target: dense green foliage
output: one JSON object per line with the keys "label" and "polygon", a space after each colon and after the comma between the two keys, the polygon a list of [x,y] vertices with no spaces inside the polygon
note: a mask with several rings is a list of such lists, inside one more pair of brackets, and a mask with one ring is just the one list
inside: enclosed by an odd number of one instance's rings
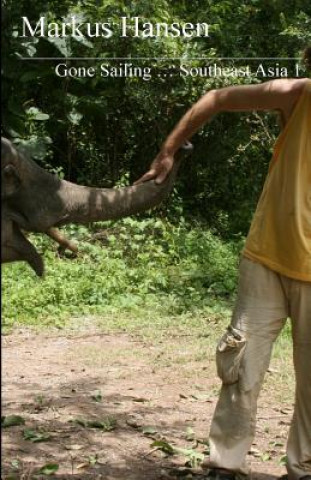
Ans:
{"label": "dense green foliage", "polygon": [[[182,60],[132,60],[134,66],[151,65],[154,72],[171,71],[172,65],[204,66],[208,61],[192,59],[203,57],[215,58],[219,65],[253,66],[261,60],[227,61],[217,57],[296,57],[310,41],[310,16],[311,8],[309,0],[273,1],[252,0],[242,3],[238,0],[178,2],[160,1],[82,0],[78,2],[54,0],[50,2],[3,0],[3,133],[25,148],[43,165],[67,178],[81,183],[111,186],[123,178],[133,180],[144,172],[167,134],[181,115],[202,93],[211,88],[232,84],[266,80],[255,78],[185,78],[176,73],[166,78],[154,74],[149,82],[136,78],[58,78],[54,71],[56,61],[33,61],[35,57],[59,57],[64,59],[72,56],[102,58],[109,57],[135,58],[140,57],[182,58]],[[222,114],[194,138],[195,154],[180,176],[179,192],[183,200],[185,214],[204,218],[211,227],[228,236],[247,231],[252,210],[258,197],[277,130],[275,117],[255,114]],[[207,22],[211,25],[210,38],[178,38],[140,39],[127,37],[97,38],[80,41],[76,38],[58,39],[45,37],[24,39],[18,38],[23,14],[36,24],[42,14],[50,21],[60,22],[74,14],[81,21],[97,22],[108,21],[117,23],[121,16],[140,16],[145,22]],[[98,65],[102,61],[78,62],[67,60],[68,65]],[[293,74],[293,61],[280,62]],[[120,61],[106,61],[110,65],[119,66]],[[20,60],[28,56],[31,60]]]}
{"label": "dense green foliage", "polygon": [[49,240],[45,240],[40,236],[34,239],[38,247],[44,254],[46,265],[46,276],[43,281],[39,281],[27,264],[20,263],[5,266],[3,280],[3,320],[6,327],[17,321],[24,323],[61,323],[64,318],[73,315],[114,313],[119,312],[137,314],[140,310],[146,315],[177,315],[188,312],[211,312],[223,311],[235,290],[236,282],[237,253],[239,246],[235,243],[224,243],[209,232],[195,226],[190,229],[182,222],[176,227],[166,221],[147,219],[143,221],[125,219],[113,224],[98,224],[91,229],[84,227],[67,227],[67,234],[79,240],[80,255],[77,259],[59,259]]}

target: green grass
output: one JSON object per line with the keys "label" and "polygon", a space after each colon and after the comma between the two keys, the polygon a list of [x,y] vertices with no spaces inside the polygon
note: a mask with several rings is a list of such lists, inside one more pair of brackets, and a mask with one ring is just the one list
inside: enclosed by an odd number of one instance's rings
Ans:
{"label": "green grass", "polygon": [[[50,240],[41,236],[32,236],[32,240],[45,257],[46,273],[44,279],[38,279],[28,265],[23,263],[5,265],[3,269],[3,330],[9,330],[18,325],[30,325],[37,328],[54,327],[80,328],[90,321],[106,331],[124,331],[140,335],[153,341],[163,338],[183,337],[191,333],[202,346],[209,336],[214,343],[229,322],[236,289],[238,259],[242,244],[241,239],[234,242],[224,241],[208,230],[196,225],[189,226],[183,220],[176,226],[161,219],[138,220],[129,218],[113,223],[97,224],[91,227],[66,227],[65,234],[79,244],[79,256],[75,259],[57,257],[55,244]],[[281,363],[284,355],[288,358],[290,331],[286,326],[275,349],[275,357]]]}
{"label": "green grass", "polygon": [[185,224],[175,226],[165,221],[152,219],[140,220],[126,219],[112,224],[96,225],[92,230],[84,227],[70,227],[66,229],[66,234],[78,242],[80,254],[77,259],[59,258],[56,253],[56,247],[51,241],[40,236],[32,236],[32,240],[43,254],[45,259],[46,273],[44,279],[38,279],[27,264],[22,263],[5,265],[3,271],[3,326],[10,327],[17,324],[36,325],[55,325],[61,327],[69,319],[75,316],[115,314],[132,315],[140,319],[164,316],[178,316],[188,314],[212,315],[217,316],[225,314],[233,299],[237,277],[238,250],[240,246],[235,243],[224,242],[209,231],[195,226],[190,228]]}

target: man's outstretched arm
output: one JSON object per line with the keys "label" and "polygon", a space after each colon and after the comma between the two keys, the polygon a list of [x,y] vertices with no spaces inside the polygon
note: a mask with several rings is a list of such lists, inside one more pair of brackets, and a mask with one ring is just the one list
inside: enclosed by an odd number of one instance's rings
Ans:
{"label": "man's outstretched arm", "polygon": [[192,106],[181,119],[165,141],[159,153],[150,166],[150,170],[141,177],[135,184],[138,184],[153,179],[158,183],[162,183],[172,168],[175,153],[185,141],[190,139],[197,131],[200,127],[211,120],[213,116],[220,112],[227,111],[275,110],[280,110],[286,122],[287,121],[302,90],[307,80],[308,79],[284,80],[275,80],[257,85],[235,86],[209,91]]}

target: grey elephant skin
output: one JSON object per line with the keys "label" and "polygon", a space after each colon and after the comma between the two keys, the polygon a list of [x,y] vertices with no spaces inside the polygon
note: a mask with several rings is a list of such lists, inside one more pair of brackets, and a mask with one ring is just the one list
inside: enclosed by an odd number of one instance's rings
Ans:
{"label": "grey elephant skin", "polygon": [[71,249],[75,248],[58,232],[57,227],[71,223],[79,224],[116,219],[145,211],[157,205],[167,197],[173,186],[180,163],[182,157],[192,151],[192,146],[189,142],[178,152],[172,172],[162,184],[158,185],[152,180],[139,185],[115,189],[95,188],[82,186],[63,180],[41,168],[33,161],[27,158],[7,139],[1,137],[1,174],[2,194],[1,199],[2,209],[1,262],[27,261],[37,274],[42,277],[44,270],[43,259],[26,237],[24,232],[39,232],[48,234],[62,245]]}

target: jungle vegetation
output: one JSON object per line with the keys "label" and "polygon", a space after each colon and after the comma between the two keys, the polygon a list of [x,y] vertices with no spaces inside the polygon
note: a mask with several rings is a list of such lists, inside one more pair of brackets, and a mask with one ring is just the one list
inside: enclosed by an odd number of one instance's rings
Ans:
{"label": "jungle vegetation", "polygon": [[[303,49],[311,43],[311,5],[309,0],[249,0],[242,3],[238,0],[148,1],[98,0],[2,1],[2,133],[49,171],[80,184],[112,187],[131,183],[145,172],[166,136],[184,112],[207,90],[224,86],[268,81],[272,77],[253,75],[260,64],[266,73],[269,67],[275,70],[272,78],[278,77],[280,68],[286,68],[289,76],[294,76],[298,65],[300,77],[306,73],[299,58]],[[66,233],[79,239],[84,249],[83,260],[59,260],[51,250],[51,244],[40,237],[37,241],[49,259],[51,273],[40,293],[35,289],[29,315],[38,314],[37,305],[40,298],[52,313],[61,302],[70,310],[75,306],[101,310],[104,305],[125,307],[146,304],[155,309],[154,299],[159,295],[158,305],[163,305],[163,295],[170,298],[169,306],[176,312],[211,304],[211,298],[231,299],[235,287],[237,258],[263,184],[275,139],[279,131],[277,114],[253,113],[222,113],[193,137],[194,153],[184,164],[173,194],[165,204],[136,218],[107,225],[68,228]],[[20,38],[21,20],[24,15],[35,25],[41,16],[60,25],[75,16],[80,22],[118,24],[121,17],[140,17],[141,22],[162,23],[207,22],[210,26],[208,37],[175,37],[139,38],[114,35],[110,37],[38,37]],[[7,319],[22,316],[18,306],[28,284],[38,282],[23,264],[5,268],[4,291],[10,298],[6,311]],[[70,67],[120,68],[126,63],[141,68],[150,67],[153,75],[147,80],[131,76],[102,76],[98,74],[91,78],[56,76],[54,67],[61,63]],[[251,76],[220,76],[180,75],[180,68],[192,68],[194,72],[213,64],[225,68],[251,69]],[[106,275],[106,282],[94,286],[90,279]],[[71,276],[79,283],[79,287],[69,286]]]}

